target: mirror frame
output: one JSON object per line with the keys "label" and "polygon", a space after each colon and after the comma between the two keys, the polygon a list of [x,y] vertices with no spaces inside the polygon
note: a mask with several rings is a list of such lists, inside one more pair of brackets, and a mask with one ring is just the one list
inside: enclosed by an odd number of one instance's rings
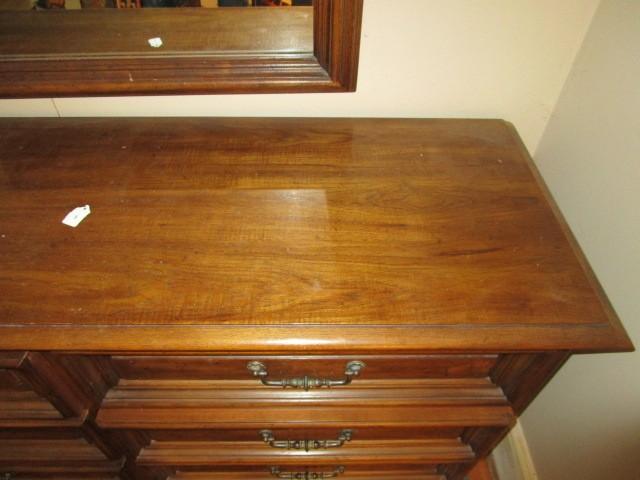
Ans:
{"label": "mirror frame", "polygon": [[[41,56],[0,56],[0,98],[126,95],[214,94],[259,93],[352,92],[356,89],[363,4],[363,0],[314,0],[314,53],[293,55],[289,52],[272,52],[268,55],[261,55],[257,52],[232,57],[209,52],[190,56],[158,56],[147,57],[100,55],[70,57],[47,54],[45,43]],[[26,32],[23,39],[13,37],[11,41],[33,41]],[[136,82],[130,82],[131,74],[135,74]]]}

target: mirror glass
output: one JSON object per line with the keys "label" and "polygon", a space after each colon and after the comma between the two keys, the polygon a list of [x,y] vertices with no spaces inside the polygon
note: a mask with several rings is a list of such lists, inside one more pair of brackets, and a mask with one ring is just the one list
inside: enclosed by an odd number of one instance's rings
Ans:
{"label": "mirror glass", "polygon": [[54,9],[75,10],[94,8],[115,8],[119,9],[138,8],[186,7],[207,8],[230,7],[259,7],[296,6],[311,6],[314,0],[0,0],[0,9],[20,11],[28,10],[45,11]]}
{"label": "mirror glass", "polygon": [[5,58],[56,57],[72,58],[97,56],[128,57],[201,54],[230,55],[258,53],[263,56],[275,51],[281,54],[307,54],[313,51],[313,9],[311,0],[0,0],[0,55]]}
{"label": "mirror glass", "polygon": [[351,92],[356,90],[363,0],[0,0],[0,97],[50,97],[95,95],[277,93]]}

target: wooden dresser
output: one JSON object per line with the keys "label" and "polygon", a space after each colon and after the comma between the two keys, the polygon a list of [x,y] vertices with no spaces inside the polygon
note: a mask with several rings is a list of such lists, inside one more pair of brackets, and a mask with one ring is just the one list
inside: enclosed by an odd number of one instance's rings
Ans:
{"label": "wooden dresser", "polygon": [[[248,119],[180,119],[25,119],[0,122],[0,478],[185,480],[244,479],[326,479],[461,480],[476,460],[487,455],[550,378],[572,353],[625,351],[633,347],[546,190],[512,125],[496,120]],[[60,222],[70,209],[88,204],[92,213],[74,229]]]}

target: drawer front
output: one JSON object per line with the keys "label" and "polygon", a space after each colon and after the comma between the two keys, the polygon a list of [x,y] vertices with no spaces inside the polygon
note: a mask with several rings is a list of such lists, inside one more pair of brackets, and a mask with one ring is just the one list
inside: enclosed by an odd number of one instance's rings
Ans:
{"label": "drawer front", "polygon": [[415,355],[381,356],[362,355],[354,356],[257,356],[113,356],[112,362],[116,371],[121,379],[154,380],[172,379],[193,380],[245,380],[255,378],[252,371],[247,368],[250,363],[262,363],[270,380],[277,380],[308,377],[339,380],[344,379],[345,369],[350,362],[358,361],[364,364],[356,377],[360,380],[444,378],[482,378],[488,376],[498,360],[498,355]]}
{"label": "drawer front", "polygon": [[[421,467],[412,470],[408,469],[400,470],[396,468],[384,470],[355,470],[353,469],[345,470],[337,476],[332,478],[338,478],[358,480],[447,480],[444,476],[438,474],[435,469],[427,467]],[[265,468],[260,471],[240,471],[198,472],[178,471],[174,474],[170,476],[168,480],[246,480],[249,478],[256,480],[264,479],[265,480],[278,478],[270,470]],[[297,474],[300,478],[304,479],[305,472],[309,478],[313,478],[312,474],[324,475],[326,479],[335,473],[330,470],[319,470],[307,469],[305,470],[283,470],[279,472],[282,478],[297,478],[291,475]]]}
{"label": "drawer front", "polygon": [[[255,441],[266,428],[281,437],[300,439],[330,436],[343,429],[354,430],[362,440],[458,437],[462,429],[470,427],[507,427],[513,422],[513,412],[501,389],[490,380],[489,373],[496,361],[496,355],[417,355],[409,356],[321,357],[160,357],[113,357],[112,362],[121,380],[108,392],[97,415],[97,424],[104,429],[130,429],[151,432],[151,439],[166,438],[201,438],[206,440]],[[314,386],[314,380],[342,382],[346,365],[356,360],[365,366],[347,384],[334,384],[329,388]],[[257,361],[267,369],[270,382],[264,383],[246,367]],[[271,383],[289,383],[302,378],[311,378],[309,388],[279,387]]]}
{"label": "drawer front", "polygon": [[38,352],[0,352],[0,478],[33,479],[37,478],[58,479],[116,479],[124,464],[124,450],[126,439],[117,432],[101,432],[94,426],[93,415],[99,405],[99,392],[106,392],[111,384],[107,370],[100,368],[108,363],[105,357],[72,357]]}
{"label": "drawer front", "polygon": [[375,474],[374,478],[391,478],[398,471],[409,478],[433,478],[444,465],[458,466],[469,464],[476,458],[470,448],[458,439],[436,440],[396,441],[362,441],[358,447],[350,445],[340,449],[308,452],[296,450],[265,450],[252,443],[230,442],[156,442],[142,451],[136,462],[140,472],[161,472],[173,474],[173,478],[205,478],[210,475],[214,478],[222,478],[223,474],[246,474],[253,478],[371,478],[365,475]]}
{"label": "drawer front", "polygon": [[106,357],[98,357],[68,356],[37,352],[0,352],[0,427],[8,428],[65,427],[82,424],[92,410],[96,409],[103,395],[117,380]]}
{"label": "drawer front", "polygon": [[[461,480],[476,458],[484,456],[515,421],[514,409],[519,412],[566,358],[566,354],[493,355],[427,355],[303,356],[136,355],[102,356],[26,352],[0,354],[0,444],[13,446],[0,449],[0,473],[17,473],[19,478],[108,478],[120,474],[139,480],[164,480],[168,478],[277,478],[299,478],[307,472],[330,472],[339,466],[341,478],[415,478]],[[28,445],[37,447],[32,462]],[[123,467],[123,454],[130,459]],[[49,455],[63,449],[63,455]]]}
{"label": "drawer front", "polygon": [[[148,441],[134,463],[139,478],[210,478],[222,478],[238,469],[268,478],[304,472],[329,472],[338,467],[344,467],[339,476],[346,478],[436,478],[444,471],[464,471],[476,458],[473,446],[466,439],[471,432],[481,430],[496,432],[508,428],[514,420],[513,412],[501,389],[493,383],[490,377],[499,357],[495,355],[413,355],[369,356],[113,356],[111,362],[120,380],[107,394],[98,412],[97,423],[101,428],[143,432]],[[357,374],[348,374],[353,361],[358,365]]]}
{"label": "drawer front", "polygon": [[508,406],[423,406],[419,407],[390,405],[339,406],[335,407],[295,406],[287,408],[274,406],[270,407],[225,406],[207,405],[194,407],[183,404],[155,406],[133,400],[122,404],[108,404],[100,410],[97,421],[101,428],[119,428],[149,430],[165,429],[186,430],[196,429],[201,430],[219,429],[228,430],[252,430],[256,432],[266,428],[274,430],[292,428],[300,429],[317,428],[346,428],[357,429],[367,427],[397,429],[417,428],[425,429],[510,426],[514,418],[512,409]]}
{"label": "drawer front", "polygon": [[390,464],[414,466],[447,463],[462,463],[474,461],[475,456],[471,448],[459,439],[434,439],[430,440],[387,440],[383,441],[363,440],[346,444],[339,448],[328,448],[314,449],[307,451],[303,449],[284,449],[270,448],[255,442],[154,442],[139,454],[137,464],[143,466],[177,466],[194,468],[203,467],[262,466],[286,466],[295,467],[309,465],[329,467],[333,465],[356,466],[360,468],[376,465],[385,466]]}
{"label": "drawer front", "polygon": [[464,434],[464,427],[439,427],[425,428],[418,426],[410,426],[400,427],[363,425],[356,428],[335,426],[318,427],[292,424],[277,428],[269,428],[264,425],[260,429],[235,427],[230,429],[149,429],[144,431],[148,441],[170,442],[191,441],[212,442],[216,441],[259,442],[267,448],[271,441],[266,442],[265,438],[274,439],[280,446],[285,441],[291,444],[298,442],[302,445],[307,442],[339,439],[344,431],[350,431],[348,443],[354,444],[364,440],[415,440],[459,438]]}
{"label": "drawer front", "polygon": [[[425,467],[409,470],[406,469],[400,470],[396,468],[389,470],[357,470],[351,469],[343,471],[339,476],[332,478],[340,478],[358,480],[446,480],[445,477],[436,473],[435,469]],[[268,480],[277,478],[268,468],[261,471],[239,471],[234,472],[230,471],[214,472],[196,472],[178,471],[169,477],[169,480],[246,480],[249,478],[256,480],[263,479]],[[284,470],[279,473],[285,478],[293,478],[289,475],[294,474],[302,475],[298,478],[304,478],[305,472],[311,479],[314,473],[321,475],[333,475],[331,470],[308,470]]]}
{"label": "drawer front", "polygon": [[123,465],[125,459],[110,460],[94,446],[90,444],[81,436],[79,432],[75,435],[69,433],[58,435],[54,432],[47,436],[56,438],[46,438],[41,434],[32,439],[25,435],[5,441],[0,441],[0,472],[8,474],[10,478],[22,479],[31,477],[50,478],[112,478],[117,476]]}
{"label": "drawer front", "polygon": [[63,415],[46,399],[36,393],[20,372],[14,369],[0,369],[0,426],[7,428],[20,422],[39,421],[46,423],[62,419]]}
{"label": "drawer front", "polygon": [[66,378],[61,378],[61,370],[44,355],[32,352],[0,352],[0,429],[44,427],[42,428],[80,426],[88,410],[78,401],[78,397],[69,386]]}

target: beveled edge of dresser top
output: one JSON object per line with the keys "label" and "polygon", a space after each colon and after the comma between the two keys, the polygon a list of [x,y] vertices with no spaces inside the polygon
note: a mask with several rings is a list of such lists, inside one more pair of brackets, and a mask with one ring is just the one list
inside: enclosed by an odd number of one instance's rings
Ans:
{"label": "beveled edge of dresser top", "polygon": [[511,324],[430,325],[418,324],[387,325],[363,324],[359,325],[296,323],[262,325],[240,324],[207,325],[197,324],[148,324],[140,325],[88,324],[82,325],[60,324],[0,324],[0,350],[42,350],[76,352],[116,352],[237,353],[351,353],[362,352],[391,353],[427,351],[448,352],[515,352],[564,350],[578,353],[632,351],[634,347],[527,151],[513,125],[505,121],[494,120],[506,126],[518,147],[520,154],[532,172],[586,276],[601,303],[607,322],[584,324],[518,324],[516,320]]}
{"label": "beveled edge of dresser top", "polygon": [[633,346],[624,330],[604,324],[590,327],[560,326],[532,327],[504,326],[494,327],[404,326],[394,327],[373,325],[352,327],[339,325],[270,326],[250,325],[204,326],[197,325],[93,326],[47,325],[40,326],[0,325],[0,350],[41,350],[86,353],[150,352],[175,353],[285,353],[342,353],[349,354],[358,352],[393,353],[437,352],[450,353],[462,352],[470,353],[554,351],[561,350],[583,353],[633,351]]}

